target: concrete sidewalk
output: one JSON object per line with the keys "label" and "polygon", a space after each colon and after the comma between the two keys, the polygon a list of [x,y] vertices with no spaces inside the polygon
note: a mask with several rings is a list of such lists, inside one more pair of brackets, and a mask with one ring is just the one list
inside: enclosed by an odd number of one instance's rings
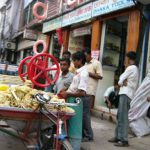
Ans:
{"label": "concrete sidewalk", "polygon": [[106,120],[102,120],[99,118],[92,118],[92,125],[94,132],[94,141],[92,142],[86,143],[82,143],[82,150],[150,150],[150,135],[140,138],[134,137],[133,135],[129,135],[129,142],[130,146],[128,147],[116,147],[111,143],[107,142],[109,138],[113,137],[114,135],[115,124],[112,123]]}
{"label": "concrete sidewalk", "polygon": [[[99,118],[96,118],[92,117],[92,127],[94,131],[94,140],[95,141],[91,142],[82,143],[82,145],[81,149],[84,150],[122,150],[150,150],[150,135],[140,138],[135,137],[131,135],[129,135],[129,141],[130,147],[124,148],[126,147],[121,148],[115,147],[112,143],[108,143],[107,140],[112,137],[113,137],[114,134],[115,124],[111,122],[106,120],[102,120],[99,115]],[[26,150],[26,147],[22,141],[8,135],[4,133],[0,132],[0,150]]]}

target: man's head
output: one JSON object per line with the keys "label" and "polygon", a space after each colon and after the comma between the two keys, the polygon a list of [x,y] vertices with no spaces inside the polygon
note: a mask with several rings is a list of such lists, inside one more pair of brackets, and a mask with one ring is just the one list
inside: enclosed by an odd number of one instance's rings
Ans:
{"label": "man's head", "polygon": [[135,64],[136,62],[136,53],[133,51],[131,51],[126,54],[126,59],[125,66]]}
{"label": "man's head", "polygon": [[65,58],[70,59],[71,57],[71,53],[69,51],[65,51],[64,53],[63,51],[63,58]]}
{"label": "man's head", "polygon": [[63,57],[60,61],[60,67],[62,72],[68,72],[70,65],[70,59],[64,58]]}
{"label": "man's head", "polygon": [[81,51],[79,51],[75,53],[72,55],[72,58],[75,68],[79,68],[85,64],[86,60],[84,53]]}
{"label": "man's head", "polygon": [[91,60],[91,50],[89,48],[85,48],[84,51],[85,56],[86,58],[86,62],[90,62]]}

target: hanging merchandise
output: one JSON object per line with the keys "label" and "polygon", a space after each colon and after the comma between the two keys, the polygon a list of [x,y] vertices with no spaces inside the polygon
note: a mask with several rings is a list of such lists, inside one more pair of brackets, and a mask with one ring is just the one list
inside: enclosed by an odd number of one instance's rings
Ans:
{"label": "hanging merchandise", "polygon": [[61,28],[57,28],[59,29],[56,29],[56,31],[58,39],[59,44],[62,45],[63,43],[62,32]]}
{"label": "hanging merchandise", "polygon": [[[47,16],[47,5],[41,2],[38,2],[34,4],[33,9],[33,14],[38,20],[42,20],[46,18]],[[38,8],[42,8],[42,10],[43,14],[39,14],[38,10],[40,9]]]}
{"label": "hanging merchandise", "polygon": [[75,6],[75,5],[77,2],[77,0],[67,0],[67,5],[70,7]]}
{"label": "hanging merchandise", "polygon": [[[37,40],[39,41],[36,41],[33,47],[34,54],[45,53],[46,53],[47,49],[46,43],[42,40]],[[38,47],[41,43],[43,45],[43,49],[42,52],[38,52]]]}
{"label": "hanging merchandise", "polygon": [[63,41],[62,32],[61,28],[57,29],[56,30],[59,44],[61,45],[60,58],[62,58],[63,50]]}

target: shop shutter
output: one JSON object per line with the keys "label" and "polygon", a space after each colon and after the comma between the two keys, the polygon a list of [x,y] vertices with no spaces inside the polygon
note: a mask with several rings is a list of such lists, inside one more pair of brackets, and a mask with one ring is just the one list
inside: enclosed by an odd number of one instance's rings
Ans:
{"label": "shop shutter", "polygon": [[50,18],[51,18],[60,14],[61,13],[61,9],[62,5],[61,4],[61,0],[49,0],[48,3],[48,10],[47,17]]}

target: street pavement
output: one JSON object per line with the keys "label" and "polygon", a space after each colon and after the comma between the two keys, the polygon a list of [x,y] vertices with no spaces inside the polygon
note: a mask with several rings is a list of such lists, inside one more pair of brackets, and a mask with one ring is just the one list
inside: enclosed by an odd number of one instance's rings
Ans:
{"label": "street pavement", "polygon": [[[150,135],[140,138],[135,137],[131,135],[129,135],[129,141],[130,147],[122,147],[124,148],[115,147],[112,143],[108,143],[107,140],[112,137],[114,132],[115,124],[112,123],[106,120],[101,120],[100,118],[96,118],[92,117],[92,125],[94,132],[94,141],[92,142],[88,142],[82,143],[81,150],[150,150]],[[26,150],[24,143],[22,141],[5,134],[5,133],[0,132],[0,150]]]}

